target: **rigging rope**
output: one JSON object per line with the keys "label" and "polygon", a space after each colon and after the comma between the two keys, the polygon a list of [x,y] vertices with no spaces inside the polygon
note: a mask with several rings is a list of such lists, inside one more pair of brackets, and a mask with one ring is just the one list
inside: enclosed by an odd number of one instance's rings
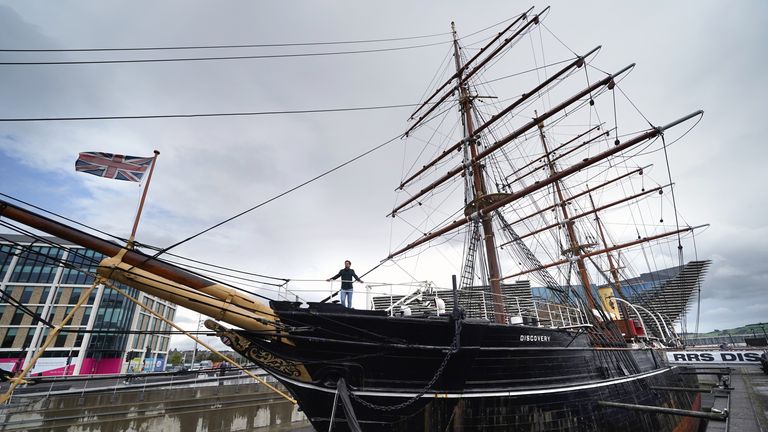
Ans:
{"label": "rigging rope", "polygon": [[[667,149],[666,141],[664,135],[664,133],[660,133],[663,146],[668,178],[670,186],[672,198],[673,210],[675,217],[675,222],[676,230],[680,231],[679,230],[679,221],[677,211],[674,185],[672,181],[671,175],[671,171]],[[678,242],[678,258],[679,264],[681,267],[684,263],[683,251],[683,247],[681,241],[681,233],[678,232],[677,236]]]}
{"label": "rigging rope", "polygon": [[[360,40],[337,41],[315,42],[283,43],[255,44],[204,45],[193,46],[166,46],[144,47],[103,48],[73,48],[51,49],[0,49],[0,52],[92,52],[121,51],[149,51],[172,50],[193,50],[245,48],[260,48],[283,47],[356,44],[386,42],[419,39],[450,35],[449,32],[426,35]],[[481,32],[491,27],[478,31]]]}
{"label": "rigging rope", "polygon": [[146,259],[156,258],[170,250],[199,236],[208,232],[257,209],[267,204],[291,193],[340,169],[380,149],[402,137],[402,133],[366,151],[361,154],[326,171],[302,183],[272,197],[250,208],[220,222],[208,228],[160,250],[150,258]]}
{"label": "rigging rope", "polygon": [[0,118],[0,122],[28,122],[51,121],[79,121],[102,120],[125,120],[148,119],[181,118],[227,117],[250,116],[275,115],[300,114],[323,113],[361,111],[385,109],[391,109],[418,106],[420,104],[395,104],[393,105],[388,105],[318,109],[284,110],[241,112],[219,113],[201,113],[179,114],[143,115],[113,116],[48,117],[10,118]]}
{"label": "rigging rope", "polygon": [[98,60],[68,61],[40,61],[18,62],[0,62],[0,66],[28,66],[51,65],[73,65],[96,64],[120,64],[143,63],[157,63],[201,61],[234,60],[261,59],[283,58],[312,57],[344,55],[370,53],[386,52],[415,49],[447,44],[449,42],[438,42],[434,43],[398,47],[374,49],[307,53],[285,54],[261,55],[228,56],[212,57],[167,58],[147,59]]}

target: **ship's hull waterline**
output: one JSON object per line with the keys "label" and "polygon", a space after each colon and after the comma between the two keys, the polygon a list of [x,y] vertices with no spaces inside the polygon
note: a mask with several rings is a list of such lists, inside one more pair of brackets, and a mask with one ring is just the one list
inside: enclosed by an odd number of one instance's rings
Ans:
{"label": "ship's hull waterline", "polygon": [[286,302],[271,302],[276,314],[287,327],[289,336],[278,338],[261,333],[228,330],[213,324],[223,341],[269,371],[291,391],[317,431],[328,431],[335,401],[334,430],[348,430],[346,411],[337,393],[339,377],[346,381],[355,415],[363,431],[475,431],[498,430],[543,431],[697,431],[700,422],[693,418],[600,406],[597,401],[605,401],[693,410],[699,410],[700,398],[694,393],[657,390],[653,387],[697,387],[697,379],[682,368],[669,366],[660,352],[650,349],[631,349],[620,347],[594,347],[583,329],[559,329],[518,325],[506,326],[479,320],[462,320],[459,327],[451,317],[412,318],[387,316],[377,312],[347,310],[337,305],[313,304],[308,308]]}

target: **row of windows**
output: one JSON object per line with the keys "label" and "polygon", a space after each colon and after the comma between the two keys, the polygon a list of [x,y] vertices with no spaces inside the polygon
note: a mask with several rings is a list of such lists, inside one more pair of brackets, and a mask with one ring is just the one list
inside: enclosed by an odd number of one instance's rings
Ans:
{"label": "row of windows", "polygon": [[18,259],[12,271],[10,282],[35,283],[52,283],[59,267],[59,262],[67,251],[66,263],[69,264],[64,268],[60,283],[67,284],[91,285],[95,279],[90,275],[95,273],[98,264],[105,256],[94,251],[76,247],[65,249],[59,247],[39,246],[26,246],[20,250],[8,245],[0,245],[0,278],[4,277],[10,266],[13,256],[17,255]]}
{"label": "row of windows", "polygon": [[146,331],[170,331],[170,325],[155,317],[149,315],[145,313],[140,313],[139,319],[136,328],[137,330]]}
{"label": "row of windows", "polygon": [[[55,306],[50,308],[44,317],[44,306],[29,306],[26,308],[36,316],[34,317],[23,310],[14,306],[0,305],[0,325],[9,325],[32,326],[39,324],[38,316],[41,316],[49,322],[61,322],[65,316],[69,314],[74,308],[73,306]],[[82,306],[74,315],[67,326],[87,326],[93,309],[91,306]]]}
{"label": "row of windows", "polygon": [[[13,285],[8,284],[3,290],[6,295],[24,305],[37,304],[44,304],[48,303],[51,287]],[[86,288],[80,287],[75,287],[59,286],[56,291],[53,301],[54,304],[64,304],[75,305],[79,301],[82,294]],[[92,305],[95,301],[98,294],[98,290],[93,290],[85,304]]]}
{"label": "row of windows", "polygon": [[170,339],[170,336],[140,334],[134,337],[132,348],[135,351],[144,351],[148,347],[150,347],[152,351],[167,351]]}
{"label": "row of windows", "polygon": [[[35,328],[0,328],[0,348],[21,348],[23,351],[29,348],[36,330]],[[52,347],[56,348],[71,347],[78,347],[83,343],[84,334],[68,331],[65,327],[57,336]],[[42,333],[38,343],[42,343],[48,337],[49,329],[42,329]]]}
{"label": "row of windows", "polygon": [[[68,358],[72,359],[76,358],[79,354],[79,350],[71,350],[53,349],[49,349],[42,353],[41,357],[46,358]],[[3,351],[0,351],[0,359],[17,359],[25,357],[27,353],[25,351],[13,350],[7,350]]]}
{"label": "row of windows", "polygon": [[64,251],[60,248],[37,246],[32,246],[18,255],[18,260],[12,270],[10,281],[15,282],[40,283],[52,283],[58,268],[59,268],[58,261],[62,258]]}

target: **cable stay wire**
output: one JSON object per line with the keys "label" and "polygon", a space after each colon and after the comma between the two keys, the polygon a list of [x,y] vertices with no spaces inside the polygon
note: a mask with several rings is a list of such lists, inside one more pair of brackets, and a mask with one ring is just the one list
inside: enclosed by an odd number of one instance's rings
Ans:
{"label": "cable stay wire", "polygon": [[204,45],[172,46],[119,47],[111,47],[67,48],[18,49],[0,48],[0,52],[86,52],[143,51],[184,50],[196,50],[246,48],[264,48],[285,47],[308,46],[317,46],[359,44],[389,42],[430,38],[450,35],[450,32],[425,35],[373,39],[337,41],[311,42],[281,43],[240,44]]}
{"label": "cable stay wire", "polygon": [[413,107],[420,104],[410,103],[412,104],[401,104],[370,106],[315,109],[283,110],[258,111],[248,112],[212,113],[163,114],[155,115],[137,115],[115,116],[83,116],[61,117],[40,117],[18,118],[0,118],[0,122],[29,122],[52,121],[79,121],[102,120],[124,120],[147,119],[178,118],[219,117],[252,116],[275,115],[305,114],[322,113],[364,111]]}
{"label": "cable stay wire", "polygon": [[[126,243],[128,239],[110,233],[96,228],[35,205],[4,193],[0,192],[0,196],[20,203],[42,212],[98,233],[116,240],[122,243]],[[280,281],[284,283],[290,281],[290,278],[280,277],[244,271],[234,268],[222,266],[194,259],[176,254],[168,253],[169,256],[209,267],[244,275],[257,277]],[[169,260],[164,260],[165,262],[196,270],[212,271],[210,269],[192,266]],[[157,251],[162,248],[141,242],[135,242],[135,247]],[[267,285],[277,286],[281,286],[284,284],[275,284],[257,280],[241,278],[242,279]],[[88,260],[95,264],[99,264],[99,260]],[[0,223],[1,226],[6,226],[6,223]],[[212,272],[218,274],[225,274],[223,273]],[[82,255],[81,258],[87,258]]]}
{"label": "cable stay wire", "polygon": [[[0,238],[10,243],[24,253],[28,253],[43,257],[57,263],[65,268],[94,277],[96,277],[95,268],[99,266],[100,260],[76,251],[69,249],[70,254],[75,254],[85,262],[82,264],[90,264],[93,271],[86,270],[69,261],[45,255],[33,248],[34,244],[49,246],[59,248],[64,248],[64,245],[57,243],[55,238],[51,240],[36,234],[30,231],[4,221],[0,220],[0,226],[4,227],[35,240],[29,245],[24,245],[0,234]],[[213,282],[268,301],[273,299],[266,296],[253,292],[249,291],[238,286],[185,268],[185,271]],[[173,286],[157,277],[149,277],[147,278],[154,281],[161,285]],[[189,287],[183,289],[190,293],[201,293]]]}
{"label": "cable stay wire", "polygon": [[317,57],[374,53],[408,50],[449,44],[450,41],[442,42],[398,47],[358,50],[335,51],[308,53],[278,54],[250,55],[206,57],[182,57],[147,59],[149,58],[137,59],[86,60],[56,61],[10,61],[0,62],[0,66],[24,66],[47,65],[72,65],[95,64],[115,64],[148,63],[189,62],[230,60],[242,60],[307,57]]}
{"label": "cable stay wire", "polygon": [[382,143],[377,145],[354,157],[304,182],[274,196],[258,204],[197,233],[158,251],[152,258],[156,258],[174,248],[238,218],[293,192],[330,174],[378,150],[403,137],[405,133],[402,133]]}

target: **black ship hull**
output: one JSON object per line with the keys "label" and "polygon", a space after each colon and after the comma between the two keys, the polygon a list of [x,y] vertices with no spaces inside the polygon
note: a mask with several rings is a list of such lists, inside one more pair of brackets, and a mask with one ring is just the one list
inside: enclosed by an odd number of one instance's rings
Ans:
{"label": "black ship hull", "polygon": [[[289,389],[316,430],[328,430],[332,420],[335,430],[348,430],[347,417],[354,415],[364,431],[475,431],[498,430],[547,431],[696,431],[699,423],[691,418],[604,407],[597,402],[605,401],[698,410],[699,400],[695,394],[657,390],[652,387],[696,387],[696,378],[666,364],[664,357],[654,350],[613,346],[594,346],[584,328],[562,329],[520,325],[500,325],[481,320],[455,320],[449,317],[412,318],[387,316],[373,311],[355,311],[328,304],[314,304],[307,308],[289,302],[271,302],[288,335],[280,336],[215,328],[224,342],[266,369]],[[349,405],[341,404],[340,393],[350,394]]]}

